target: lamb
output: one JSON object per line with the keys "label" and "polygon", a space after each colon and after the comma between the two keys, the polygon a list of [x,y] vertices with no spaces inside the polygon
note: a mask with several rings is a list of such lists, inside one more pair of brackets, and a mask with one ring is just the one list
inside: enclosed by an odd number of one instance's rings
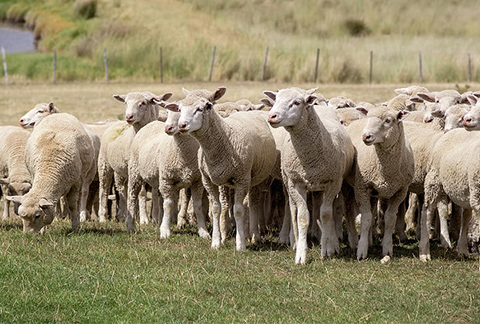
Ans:
{"label": "lamb", "polygon": [[[128,172],[128,163],[130,151],[130,146],[136,133],[144,126],[158,118],[159,103],[170,98],[173,94],[167,93],[159,97],[150,92],[131,92],[125,95],[113,95],[114,98],[126,104],[125,121],[120,121],[110,126],[105,132],[102,137],[98,162],[98,168],[100,184],[100,190],[99,197],[100,201],[99,212],[99,219],[102,223],[106,221],[107,200],[112,177],[115,179],[115,186],[119,193],[118,212],[119,218],[124,217],[126,210],[126,203]],[[135,229],[133,223],[127,223],[127,230],[132,233]],[[148,223],[145,213],[141,213],[141,223]]]}
{"label": "lamb", "polygon": [[[0,126],[0,175],[4,177],[0,182],[4,196],[4,202],[3,219],[7,219],[10,215],[9,211],[10,203],[6,196],[24,195],[31,189],[31,177],[25,163],[25,147],[27,140],[30,135],[30,132],[15,126]],[[16,214],[18,210],[18,204],[16,203],[14,207]]]}
{"label": "lamb", "polygon": [[357,151],[357,160],[354,177],[351,181],[354,187],[356,200],[361,214],[361,234],[357,252],[357,260],[367,258],[370,235],[370,230],[372,226],[372,209],[371,198],[386,200],[387,204],[385,215],[385,227],[382,245],[382,252],[385,257],[393,255],[393,247],[392,236],[399,206],[405,198],[410,184],[414,175],[414,159],[412,150],[405,136],[402,120],[408,112],[404,111],[398,111],[384,107],[377,107],[369,110],[367,118],[358,120],[349,125],[347,130]]}
{"label": "lamb", "polygon": [[192,136],[178,133],[178,120],[181,113],[169,111],[167,122],[154,121],[142,128],[136,135],[131,145],[131,151],[129,163],[128,198],[128,217],[132,218],[136,213],[138,206],[137,197],[142,183],[141,178],[152,186],[152,194],[160,190],[163,203],[163,220],[159,218],[160,234],[161,238],[170,238],[170,222],[178,204],[179,191],[183,188],[191,188],[194,209],[197,217],[199,236],[205,238],[210,238],[206,225],[202,205],[203,188],[197,159],[199,144]]}
{"label": "lamb", "polygon": [[52,222],[54,218],[54,206],[61,197],[66,195],[72,223],[72,231],[78,232],[80,221],[79,209],[86,210],[86,200],[82,199],[79,204],[80,191],[83,197],[87,197],[83,193],[88,192],[88,188],[95,175],[95,153],[91,139],[80,122],[74,116],[64,113],[57,113],[44,118],[34,129],[27,141],[25,149],[25,156],[27,167],[33,178],[32,187],[28,193],[23,196],[15,196],[10,199],[21,204],[18,210],[18,214],[22,219],[24,232],[38,233],[44,231],[44,227]]}
{"label": "lamb", "polygon": [[213,221],[212,248],[219,248],[221,240],[219,219],[220,215],[219,186],[225,186],[234,189],[234,215],[236,223],[236,249],[242,251],[246,249],[246,243],[244,211],[243,203],[247,193],[249,198],[250,233],[252,243],[256,243],[259,239],[258,223],[257,216],[262,205],[259,198],[264,184],[275,164],[276,149],[273,136],[266,121],[268,112],[256,111],[235,113],[226,118],[222,118],[213,108],[213,103],[224,95],[226,88],[220,87],[208,99],[203,96],[194,95],[200,91],[184,91],[188,96],[178,104],[174,103],[166,105],[167,109],[181,112],[178,123],[180,132],[189,134],[197,140],[200,146],[198,158],[203,184],[209,195]]}
{"label": "lamb", "polygon": [[[421,227],[425,229],[428,225],[428,221],[437,207],[440,215],[446,218],[448,199],[463,208],[463,212],[459,238],[457,244],[459,255],[468,255],[467,240],[467,228],[473,211],[480,216],[480,202],[478,198],[480,193],[480,181],[478,174],[480,167],[480,132],[470,132],[462,128],[458,128],[450,131],[443,135],[434,147],[429,169],[425,181],[425,199],[427,206],[427,215],[421,219]],[[420,260],[427,261],[431,259],[429,245],[428,233],[422,230],[419,247],[420,253]]]}
{"label": "lamb", "polygon": [[[314,199],[314,215],[317,211],[319,198],[324,196],[320,207],[320,214],[322,235],[321,240],[321,252],[323,257],[329,257],[339,252],[339,244],[333,214],[333,201],[342,188],[343,179],[351,172],[354,159],[354,147],[344,128],[340,123],[335,113],[328,108],[315,109],[316,99],[314,93],[317,89],[306,90],[298,88],[287,88],[278,92],[264,91],[265,95],[276,102],[270,111],[268,121],[272,127],[284,127],[289,133],[281,147],[281,163],[282,171],[289,195],[293,229],[296,245],[295,264],[305,264],[307,253],[307,233],[310,220],[310,215],[307,205],[307,192],[312,191]],[[349,225],[354,225],[352,219]]]}

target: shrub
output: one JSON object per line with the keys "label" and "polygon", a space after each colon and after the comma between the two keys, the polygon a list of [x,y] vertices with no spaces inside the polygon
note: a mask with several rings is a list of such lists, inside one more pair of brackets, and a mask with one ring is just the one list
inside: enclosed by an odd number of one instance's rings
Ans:
{"label": "shrub", "polygon": [[22,3],[16,3],[9,8],[7,12],[7,21],[11,22],[12,23],[19,23],[23,24],[25,21],[25,16],[29,10],[30,9],[26,4]]}
{"label": "shrub", "polygon": [[78,16],[88,19],[95,17],[97,8],[97,0],[76,0],[74,6],[74,13]]}
{"label": "shrub", "polygon": [[370,32],[369,28],[366,25],[363,21],[355,19],[347,19],[344,23],[345,29],[346,27],[348,34],[354,37],[365,36],[369,34]]}

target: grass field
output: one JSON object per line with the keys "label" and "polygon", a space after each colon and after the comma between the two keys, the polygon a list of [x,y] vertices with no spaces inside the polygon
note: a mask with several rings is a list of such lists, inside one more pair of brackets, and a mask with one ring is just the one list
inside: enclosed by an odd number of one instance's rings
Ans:
{"label": "grass field", "polygon": [[[233,237],[218,251],[210,250],[210,242],[197,237],[193,226],[181,231],[174,230],[171,239],[161,241],[155,225],[144,226],[134,235],[127,234],[125,224],[112,223],[83,223],[79,234],[70,233],[71,224],[66,221],[56,221],[44,236],[23,234],[20,219],[0,222],[0,323],[50,323],[54,322],[105,323],[203,322],[210,323],[238,322],[259,323],[342,323],[358,322],[379,323],[472,323],[480,321],[480,278],[478,258],[458,260],[453,251],[445,251],[435,243],[432,244],[432,262],[425,264],[418,260],[418,245],[414,240],[394,246],[394,257],[389,264],[380,265],[381,251],[378,242],[369,250],[369,260],[357,262],[353,253],[343,243],[341,254],[337,258],[322,260],[319,246],[313,243],[305,266],[294,266],[294,252],[285,246],[277,244],[278,232],[269,233],[264,244],[257,246],[248,245],[245,253],[236,252]],[[0,87],[0,108],[3,113],[1,125],[17,124],[21,115],[37,103],[53,101],[62,111],[70,112],[86,123],[123,115],[124,106],[112,98],[112,94],[138,90],[148,90],[158,94],[169,91],[174,92],[174,101],[182,97],[181,87],[214,89],[220,85],[227,85],[225,100],[248,98],[258,102],[264,89],[276,90],[291,85],[276,83],[230,83],[226,84],[210,83],[157,84],[113,83],[69,83],[56,85],[33,83],[19,83]],[[358,101],[382,102],[393,96],[393,89],[404,85],[321,85],[318,91],[328,97],[344,95]],[[427,84],[431,90],[454,88],[453,84]],[[313,84],[301,84],[310,89]]]}

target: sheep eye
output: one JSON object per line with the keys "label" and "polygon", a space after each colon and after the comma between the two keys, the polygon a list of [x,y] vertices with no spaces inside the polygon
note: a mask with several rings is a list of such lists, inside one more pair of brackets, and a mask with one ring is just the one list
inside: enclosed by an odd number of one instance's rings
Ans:
{"label": "sheep eye", "polygon": [[386,124],[391,123],[391,119],[390,118],[386,118],[385,123],[388,123]]}
{"label": "sheep eye", "polygon": [[300,105],[301,101],[297,99],[298,100],[296,100],[292,103],[297,106]]}
{"label": "sheep eye", "polygon": [[40,214],[36,214],[35,216],[35,220],[38,220],[40,218]]}
{"label": "sheep eye", "polygon": [[38,113],[44,113],[44,110],[39,110]]}

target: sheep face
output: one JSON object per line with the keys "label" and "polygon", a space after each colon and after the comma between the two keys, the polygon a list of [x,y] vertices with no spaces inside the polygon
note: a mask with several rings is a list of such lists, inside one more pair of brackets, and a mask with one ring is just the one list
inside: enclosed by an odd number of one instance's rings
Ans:
{"label": "sheep face", "polygon": [[53,113],[60,113],[59,109],[54,106],[53,102],[48,103],[39,103],[31,110],[21,118],[19,122],[22,127],[27,128],[31,128],[40,122],[40,120]]}
{"label": "sheep face", "polygon": [[310,109],[317,101],[317,97],[313,94],[316,89],[306,90],[295,88],[291,88],[287,89],[282,89],[277,93],[269,91],[263,93],[275,101],[275,102],[269,113],[268,121],[272,127],[287,127],[296,125],[300,120],[304,109]]}
{"label": "sheep face", "polygon": [[146,120],[156,120],[158,117],[158,113],[159,109],[158,105],[171,97],[172,93],[167,93],[162,96],[157,96],[152,93],[148,92],[132,92],[125,95],[114,95],[113,97],[118,100],[126,104],[125,117],[126,122],[130,124],[136,124],[141,123]]}
{"label": "sheep face", "polygon": [[177,133],[178,133],[179,128],[178,126],[178,122],[180,117],[180,113],[169,110],[168,113],[167,119],[165,122],[165,132],[169,135],[173,135]]}
{"label": "sheep face", "polygon": [[23,231],[26,233],[42,233],[42,229],[47,225],[51,224],[53,220],[55,215],[54,208],[54,204],[50,202],[44,198],[39,199],[41,200],[34,199],[34,197],[21,196],[13,196],[11,200],[21,203],[20,207],[18,209],[18,214],[21,218],[23,222]]}
{"label": "sheep face", "polygon": [[[180,112],[180,115],[178,121],[178,127],[180,132],[184,133],[196,131],[202,128],[205,116],[212,112],[213,105],[210,101],[202,97],[190,96],[181,101],[176,110]],[[169,105],[166,109],[172,110],[173,105]]]}
{"label": "sheep face", "polygon": [[476,131],[480,130],[480,105],[478,104],[472,108],[463,118],[462,123],[465,129],[469,131]]}
{"label": "sheep face", "polygon": [[464,126],[462,124],[464,116],[468,113],[468,109],[466,108],[461,107],[457,106],[451,106],[445,113],[445,120],[444,133],[446,133],[451,130],[456,128],[460,128]]}
{"label": "sheep face", "polygon": [[363,130],[362,135],[362,139],[365,144],[369,146],[375,144],[383,143],[388,137],[389,139],[391,133],[393,133],[398,126],[401,121],[408,112],[406,111],[398,111],[384,107],[377,107],[368,111],[367,122]]}
{"label": "sheep face", "polygon": [[453,93],[449,95],[442,96],[442,93],[418,93],[417,96],[422,99],[411,99],[415,102],[421,102],[423,99],[425,104],[424,122],[427,123],[432,122],[434,117],[443,117],[447,109],[452,106],[461,103],[462,97]]}

